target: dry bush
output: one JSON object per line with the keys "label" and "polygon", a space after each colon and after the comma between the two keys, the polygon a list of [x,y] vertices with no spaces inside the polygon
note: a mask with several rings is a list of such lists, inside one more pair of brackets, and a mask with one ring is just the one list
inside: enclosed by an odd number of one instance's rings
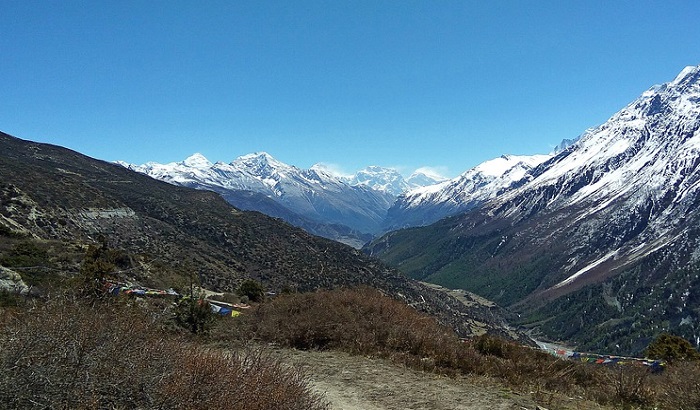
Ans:
{"label": "dry bush", "polygon": [[331,291],[323,290],[313,293],[281,295],[272,302],[260,305],[255,311],[243,315],[244,327],[251,334],[260,339],[300,349],[312,349],[337,348],[360,354],[375,354],[381,352],[407,352],[415,355],[432,356],[441,350],[440,343],[446,339],[455,344],[458,340],[454,332],[438,324],[433,318],[420,313],[403,303],[394,300],[371,288],[343,289]]}
{"label": "dry bush", "polygon": [[489,335],[483,335],[465,342],[465,348],[474,351],[481,359],[481,366],[474,370],[463,367],[459,368],[465,373],[476,373],[498,378],[504,381],[509,385],[519,390],[526,391],[557,393],[579,396],[590,396],[587,391],[600,391],[599,385],[605,369],[574,362],[561,360],[539,350],[524,346]]}
{"label": "dry bush", "polygon": [[[325,409],[326,405],[310,391],[303,377],[295,371],[261,355],[224,355],[219,351],[205,351],[161,330],[159,321],[140,308],[116,303],[104,303],[91,308],[80,304],[61,301],[38,306],[13,320],[0,330],[0,408],[12,409],[53,408],[93,408],[128,409],[132,408],[173,409],[219,408],[224,409]],[[286,403],[294,403],[294,407],[285,407]]]}
{"label": "dry bush", "polygon": [[695,361],[691,362],[679,362],[669,366],[661,375],[653,377],[654,381],[654,389],[657,393],[659,408],[664,409],[676,409],[681,410],[700,409],[700,362]]}
{"label": "dry bush", "polygon": [[594,384],[597,375],[580,364],[561,361],[545,353],[494,337],[485,335],[463,343],[452,330],[437,323],[435,319],[422,313],[371,288],[352,289],[324,290],[312,293],[283,295],[243,316],[239,329],[258,339],[300,349],[320,349],[335,348],[359,354],[391,356],[415,367],[447,374],[477,374],[493,376],[507,380],[511,385],[531,387],[536,382],[545,388],[566,390],[572,385]]}
{"label": "dry bush", "polygon": [[239,354],[223,355],[201,350],[185,351],[178,359],[178,371],[172,374],[164,381],[161,391],[166,400],[160,403],[161,408],[202,409],[235,409],[258,410],[274,409],[285,410],[311,410],[328,408],[319,396],[311,393],[310,388],[303,375],[296,370],[285,365],[258,350]]}
{"label": "dry bush", "polygon": [[614,389],[613,401],[625,408],[650,408],[655,402],[655,391],[648,381],[651,374],[649,369],[633,366],[617,366],[609,369],[606,375],[607,385]]}

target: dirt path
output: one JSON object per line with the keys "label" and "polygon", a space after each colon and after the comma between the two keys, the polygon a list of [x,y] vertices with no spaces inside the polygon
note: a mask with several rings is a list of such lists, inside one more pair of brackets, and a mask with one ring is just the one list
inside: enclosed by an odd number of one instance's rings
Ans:
{"label": "dirt path", "polygon": [[483,378],[471,377],[451,378],[413,370],[392,363],[386,360],[354,356],[339,352],[314,352],[290,350],[284,350],[277,353],[284,355],[286,360],[302,368],[310,377],[315,390],[324,394],[334,410],[379,410],[410,409],[441,410],[531,409],[537,409],[535,402],[529,397],[514,393]]}

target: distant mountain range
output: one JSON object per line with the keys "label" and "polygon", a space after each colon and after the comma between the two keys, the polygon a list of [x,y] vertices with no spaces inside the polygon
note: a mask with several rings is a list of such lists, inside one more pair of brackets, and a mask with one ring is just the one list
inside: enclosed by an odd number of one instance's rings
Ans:
{"label": "distant mountain range", "polygon": [[398,194],[410,189],[440,182],[440,177],[417,171],[407,179],[394,169],[372,166],[358,172],[352,177],[335,176],[320,165],[302,169],[280,162],[265,152],[243,155],[230,163],[212,163],[200,154],[195,154],[181,162],[166,164],[151,163],[136,165],[119,162],[130,169],[173,184],[218,192],[230,203],[241,209],[258,211],[281,218],[314,234],[336,240],[359,248],[377,234],[383,232],[386,213]]}
{"label": "distant mountain range", "polygon": [[685,68],[673,81],[651,88],[600,126],[590,129],[556,155],[523,161],[513,171],[516,182],[509,181],[508,172],[497,174],[488,189],[479,188],[478,183],[458,183],[454,181],[403,196],[389,213],[421,207],[424,211],[452,206],[453,198],[463,195],[481,200],[470,209],[429,226],[392,232],[374,241],[365,251],[399,268],[409,276],[451,287],[463,287],[521,312],[522,322],[545,331],[549,337],[574,340],[586,348],[615,353],[639,352],[653,336],[662,331],[674,332],[700,345],[700,66]]}
{"label": "distant mountain range", "polygon": [[360,248],[376,235],[398,228],[425,225],[475,206],[503,191],[526,175],[526,172],[552,155],[504,156],[484,163],[451,180],[419,170],[406,179],[395,169],[376,166],[370,166],[349,177],[335,175],[319,164],[305,170],[280,162],[265,152],[243,155],[230,163],[213,163],[200,154],[195,154],[180,162],[165,164],[151,162],[140,165],[117,162],[122,166],[172,184],[217,192],[232,205],[245,210],[254,210],[282,219],[311,233]]}
{"label": "distant mountain range", "polygon": [[257,210],[283,219],[312,233],[348,243],[357,247],[379,230],[386,209],[393,199],[390,194],[362,186],[352,186],[319,168],[304,170],[282,163],[265,152],[241,156],[229,164],[219,162],[214,165],[198,153],[181,162],[169,164],[150,163],[139,166],[125,165],[131,169],[173,184],[218,192],[231,204],[243,210]]}

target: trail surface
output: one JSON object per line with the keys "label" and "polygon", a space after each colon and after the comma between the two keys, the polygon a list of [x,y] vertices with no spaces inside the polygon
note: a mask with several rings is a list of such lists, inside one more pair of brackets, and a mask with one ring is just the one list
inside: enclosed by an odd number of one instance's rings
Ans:
{"label": "trail surface", "polygon": [[[303,369],[309,376],[315,391],[322,393],[331,404],[332,410],[393,410],[397,409],[428,410],[485,410],[489,409],[504,410],[533,410],[539,408],[531,396],[518,394],[489,379],[480,377],[467,377],[451,378],[411,369],[395,364],[387,360],[355,356],[340,352],[299,351],[286,349],[276,352],[284,356],[285,360]],[[571,402],[564,406],[560,404],[549,408],[596,409],[601,408],[591,403]]]}

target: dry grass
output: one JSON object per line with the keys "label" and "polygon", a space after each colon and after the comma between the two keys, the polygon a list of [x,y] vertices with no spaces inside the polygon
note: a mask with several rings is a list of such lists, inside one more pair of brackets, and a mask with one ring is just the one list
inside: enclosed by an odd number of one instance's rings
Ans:
{"label": "dry grass", "polygon": [[259,352],[236,355],[202,348],[162,330],[159,318],[148,314],[142,308],[115,303],[107,303],[91,308],[79,304],[60,301],[36,307],[5,324],[0,330],[0,408],[9,409],[57,408],[72,409],[123,409],[138,408],[161,409],[323,409],[328,408],[317,395],[311,393],[308,385],[300,373]]}
{"label": "dry grass", "polygon": [[668,409],[677,409],[681,410],[700,409],[700,361],[691,362],[677,363],[669,367],[662,376],[655,380],[654,388],[659,408]]}

